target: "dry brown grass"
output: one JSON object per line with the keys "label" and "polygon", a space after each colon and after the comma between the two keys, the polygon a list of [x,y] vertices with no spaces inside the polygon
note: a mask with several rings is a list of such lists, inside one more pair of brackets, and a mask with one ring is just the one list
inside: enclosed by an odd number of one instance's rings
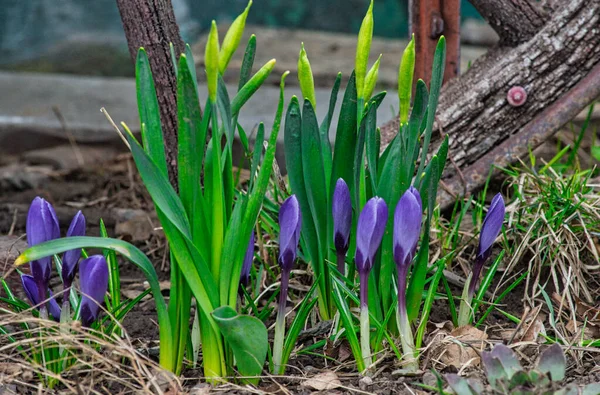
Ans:
{"label": "dry brown grass", "polygon": [[[0,328],[4,328],[8,333],[0,334],[0,388],[43,393],[45,389],[44,381],[55,380],[54,389],[60,392],[83,394],[110,394],[144,393],[161,394],[181,388],[179,379],[164,370],[153,361],[137,352],[130,339],[126,334],[122,337],[116,335],[109,338],[102,334],[82,327],[75,321],[66,328],[52,321],[32,318],[31,312],[15,313],[4,311],[0,319]],[[32,357],[39,353],[41,347],[51,348],[61,347],[69,352],[70,356],[68,366],[61,374],[59,369],[52,369],[48,360],[44,363]]]}

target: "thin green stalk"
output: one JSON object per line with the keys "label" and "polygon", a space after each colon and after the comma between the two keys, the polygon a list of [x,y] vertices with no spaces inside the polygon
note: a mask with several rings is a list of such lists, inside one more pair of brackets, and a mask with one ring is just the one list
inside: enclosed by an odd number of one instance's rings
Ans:
{"label": "thin green stalk", "polygon": [[474,293],[470,292],[473,273],[471,272],[467,278],[461,299],[460,308],[459,306],[458,325],[459,327],[467,325],[471,322],[472,312],[472,301]]}
{"label": "thin green stalk", "polygon": [[275,374],[283,374],[286,366],[282,366],[282,359],[285,330],[285,311],[288,289],[289,278],[290,272],[284,269],[281,274],[281,283],[279,297],[279,302],[275,328],[275,334],[273,346],[273,361]]}
{"label": "thin green stalk", "polygon": [[368,282],[369,272],[364,273],[359,273],[360,279],[360,335],[361,351],[364,363],[365,369],[368,369],[372,363],[372,355],[370,345],[370,324],[368,302]]}
{"label": "thin green stalk", "polygon": [[405,362],[405,369],[412,371],[418,371],[418,362],[416,358],[414,339],[411,328],[406,307],[406,283],[407,273],[409,266],[407,265],[400,265],[397,270],[398,274],[398,302],[396,318],[401,342],[404,355],[403,358]]}
{"label": "thin green stalk", "polygon": [[217,116],[217,106],[216,102],[211,102],[212,112],[212,130],[213,134],[212,137],[213,161],[212,170],[213,174],[212,179],[212,195],[213,199],[212,203],[212,241],[211,268],[214,278],[219,278],[221,258],[223,243],[225,223],[224,212],[225,213],[223,184],[221,160],[221,150],[220,135],[218,131]]}

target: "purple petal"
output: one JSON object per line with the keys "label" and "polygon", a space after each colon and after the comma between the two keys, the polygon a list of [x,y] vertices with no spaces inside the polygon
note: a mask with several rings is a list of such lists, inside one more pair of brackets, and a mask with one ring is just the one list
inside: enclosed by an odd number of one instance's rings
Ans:
{"label": "purple petal", "polygon": [[21,279],[24,291],[31,304],[34,306],[38,305],[40,302],[40,296],[39,289],[35,280],[32,276],[24,274],[25,275],[21,275]]}
{"label": "purple petal", "polygon": [[394,259],[397,265],[410,265],[415,254],[421,230],[422,212],[422,207],[420,203],[420,196],[417,190],[413,188],[413,190],[407,190],[398,202],[394,215],[394,234],[393,232]]}
{"label": "purple petal", "polygon": [[301,222],[301,214],[299,204],[295,195],[292,195],[285,200],[280,209],[279,214],[279,223],[280,227],[279,244],[280,251],[279,256],[279,264],[283,269],[290,270],[296,257],[300,234]]}
{"label": "purple petal", "polygon": [[410,186],[408,190],[408,192],[409,192],[414,195],[414,196],[417,200],[419,205],[419,211],[421,212],[423,211],[422,200],[419,192],[414,186]]}
{"label": "purple petal", "polygon": [[372,197],[365,205],[358,218],[356,238],[357,237],[356,255],[355,253],[356,266],[359,272],[368,272],[371,268],[377,251],[381,243],[388,217],[388,210],[385,201],[379,197]]}
{"label": "purple petal", "polygon": [[82,260],[79,266],[79,270],[80,286],[82,295],[81,308],[80,314],[83,325],[88,326],[98,317],[100,307],[104,301],[104,296],[107,290],[108,284],[108,265],[103,255],[93,255],[86,259]]}
{"label": "purple petal", "polygon": [[49,313],[50,313],[53,318],[56,322],[60,322],[61,314],[61,308],[59,304],[53,294],[49,289],[48,293],[50,298],[47,305]]}
{"label": "purple petal", "polygon": [[339,178],[336,183],[333,198],[332,209],[334,233],[334,244],[337,251],[342,253],[346,253],[348,248],[348,242],[350,234],[352,222],[352,208],[350,192],[346,183],[342,178]]}
{"label": "purple petal", "polygon": [[501,230],[504,219],[505,211],[505,207],[504,200],[499,192],[492,200],[488,211],[482,225],[480,236],[478,252],[478,257],[484,260],[488,258],[491,253],[491,248],[494,242]]}
{"label": "purple petal", "polygon": [[[25,275],[21,275],[21,279],[24,291],[32,306],[38,306],[42,301],[46,299],[46,296],[42,296],[39,291],[39,288],[35,280],[32,276],[23,274]],[[52,292],[47,289],[45,295],[49,295],[49,301],[47,304],[48,309],[55,321],[60,321],[60,314],[61,310],[59,304],[53,296]]]}
{"label": "purple petal", "polygon": [[249,281],[251,268],[254,256],[255,235],[254,230],[251,233],[250,239],[244,259],[240,277],[240,284],[245,287]]}
{"label": "purple petal", "polygon": [[[27,238],[29,246],[33,246],[47,241],[55,239],[60,237],[60,231],[57,217],[52,206],[47,201],[37,196],[33,201],[30,207],[27,218],[26,227]],[[51,257],[46,257],[30,263],[31,273],[39,285],[43,284],[47,285],[49,281],[51,270]]]}
{"label": "purple petal", "polygon": [[[81,249],[75,249],[64,252],[62,259],[62,276],[63,282],[68,288],[74,279],[76,266],[81,256]],[[85,236],[86,221],[84,216],[80,211],[74,216],[67,233],[67,237],[76,236]]]}

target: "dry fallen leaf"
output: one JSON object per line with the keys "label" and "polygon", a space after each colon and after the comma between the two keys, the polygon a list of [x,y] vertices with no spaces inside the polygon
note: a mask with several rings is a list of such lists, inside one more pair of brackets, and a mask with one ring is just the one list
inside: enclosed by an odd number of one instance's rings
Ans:
{"label": "dry fallen leaf", "polygon": [[475,365],[480,364],[479,352],[484,348],[484,344],[488,337],[487,333],[468,325],[454,329],[446,338],[442,339],[437,348],[440,362],[448,366],[453,366],[459,369],[468,363]]}
{"label": "dry fallen leaf", "polygon": [[311,388],[318,391],[329,390],[336,389],[342,385],[338,377],[334,372],[330,371],[326,371],[308,379],[301,384],[304,387]]}

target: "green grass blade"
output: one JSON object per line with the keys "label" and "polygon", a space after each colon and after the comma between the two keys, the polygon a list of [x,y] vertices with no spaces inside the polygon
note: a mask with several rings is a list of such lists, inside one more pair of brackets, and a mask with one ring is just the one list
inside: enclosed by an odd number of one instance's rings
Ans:
{"label": "green grass blade", "polygon": [[299,307],[292,323],[286,334],[283,349],[281,363],[282,366],[287,365],[288,360],[296,344],[296,341],[300,332],[305,324],[309,314],[317,303],[317,298],[313,298],[314,291],[319,281],[314,281],[313,284],[302,301]]}
{"label": "green grass blade", "polygon": [[238,86],[238,91],[240,91],[243,87],[250,79],[252,69],[254,62],[256,50],[256,35],[252,34],[247,44],[241,66],[240,71],[240,76]]}
{"label": "green grass blade", "polygon": [[446,44],[445,37],[443,36],[439,39],[434,56],[432,70],[430,92],[428,106],[426,126],[421,153],[421,159],[418,170],[417,175],[421,174],[425,165],[434,122],[440,92],[443,80],[445,66],[446,52]]}
{"label": "green grass blade", "polygon": [[[105,258],[106,258],[109,270],[109,291],[112,307],[111,311],[115,311],[121,303],[120,300],[121,291],[120,282],[120,274],[119,270],[118,263],[115,252],[111,250],[105,251]],[[103,220],[100,218],[100,233],[101,237],[105,238],[109,237]]]}
{"label": "green grass blade", "polygon": [[257,133],[253,150],[253,154],[252,158],[250,174],[249,190],[252,190],[253,188],[255,178],[257,175],[256,173],[260,162],[261,156],[263,150],[264,132],[264,124],[261,122],[258,127]]}
{"label": "green grass blade", "polygon": [[427,325],[432,306],[435,298],[435,294],[440,280],[443,276],[443,271],[445,267],[446,262],[442,259],[438,264],[438,268],[430,285],[424,304],[420,322],[417,331],[415,342],[415,346],[418,351],[422,344],[422,342]]}
{"label": "green grass blade", "polygon": [[333,299],[339,313],[342,325],[345,330],[344,333],[349,344],[357,365],[357,370],[362,373],[366,367],[365,367],[360,345],[352,319],[352,314],[345,299],[341,294],[338,283],[334,281],[333,284]]}
{"label": "green grass blade", "polygon": [[345,180],[353,196],[355,188],[354,185],[353,169],[348,164],[353,162],[356,149],[357,133],[357,96],[355,76],[353,72],[347,84],[342,102],[337,127],[333,158],[331,182],[330,189],[332,190],[339,177]]}
{"label": "green grass blade", "polygon": [[179,59],[179,70],[177,84],[178,137],[178,175],[179,195],[190,222],[193,224],[199,220],[197,205],[200,193],[200,174],[202,159],[197,153],[202,151],[198,146],[204,146],[204,141],[197,138],[203,138],[200,129],[202,120],[197,92],[186,56],[182,55]]}
{"label": "green grass blade", "polygon": [[167,170],[160,116],[160,111],[151,69],[145,49],[141,48],[138,52],[136,60],[136,85],[138,108],[139,112],[143,146],[146,151],[157,166],[162,175],[167,176]]}
{"label": "green grass blade", "polygon": [[331,181],[333,161],[331,143],[329,137],[329,131],[336,103],[342,76],[341,73],[338,73],[331,93],[328,111],[325,118],[320,125],[320,131],[321,139],[324,170],[326,179],[326,185],[328,189],[328,197],[332,192],[330,190],[331,186]]}

